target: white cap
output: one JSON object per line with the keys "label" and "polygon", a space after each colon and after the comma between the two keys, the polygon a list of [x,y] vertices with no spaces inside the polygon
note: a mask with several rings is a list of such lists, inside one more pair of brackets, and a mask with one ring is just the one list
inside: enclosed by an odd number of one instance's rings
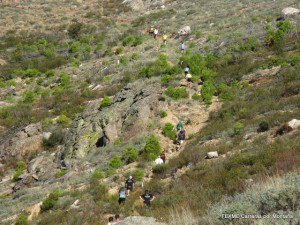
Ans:
{"label": "white cap", "polygon": [[129,176],[129,179],[132,179],[132,176]]}

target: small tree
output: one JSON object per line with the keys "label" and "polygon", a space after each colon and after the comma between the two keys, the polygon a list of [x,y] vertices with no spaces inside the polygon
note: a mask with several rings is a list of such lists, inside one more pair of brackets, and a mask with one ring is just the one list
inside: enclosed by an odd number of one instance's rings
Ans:
{"label": "small tree", "polygon": [[135,148],[131,147],[128,147],[124,152],[122,158],[127,162],[125,163],[130,163],[135,161],[138,157],[138,152]]}
{"label": "small tree", "polygon": [[166,123],[163,129],[162,134],[172,140],[175,140],[176,136],[176,132],[173,125],[170,123]]}
{"label": "small tree", "polygon": [[110,162],[109,165],[112,169],[117,169],[121,167],[122,166],[122,162],[118,156],[114,156]]}
{"label": "small tree", "polygon": [[154,160],[161,152],[161,147],[159,142],[157,138],[153,135],[151,135],[147,140],[143,150],[143,154],[146,159],[150,161]]}

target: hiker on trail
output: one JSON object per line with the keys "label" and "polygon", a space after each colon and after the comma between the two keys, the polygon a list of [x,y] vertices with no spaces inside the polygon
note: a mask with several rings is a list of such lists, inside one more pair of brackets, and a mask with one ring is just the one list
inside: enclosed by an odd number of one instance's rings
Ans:
{"label": "hiker on trail", "polygon": [[130,177],[126,180],[125,185],[125,186],[127,190],[127,196],[129,196],[131,190],[132,192],[134,185],[135,182],[132,176],[128,176]]}
{"label": "hiker on trail", "polygon": [[177,137],[178,142],[180,145],[184,142],[185,138],[185,131],[186,130],[182,129],[178,132]]}
{"label": "hiker on trail", "polygon": [[164,164],[166,160],[166,158],[165,151],[163,151],[160,155],[160,157],[163,161]]}
{"label": "hiker on trail", "polygon": [[185,45],[183,41],[182,41],[180,45],[180,50],[182,54],[184,53],[185,49]]}
{"label": "hiker on trail", "polygon": [[119,204],[125,204],[126,196],[126,189],[123,187],[121,187],[119,191],[119,201],[118,199]]}
{"label": "hiker on trail", "polygon": [[118,213],[117,215],[116,213],[114,222],[118,222],[122,220],[121,219]]}
{"label": "hiker on trail", "polygon": [[186,78],[186,76],[189,72],[190,69],[188,65],[184,68],[184,72],[185,76]]}
{"label": "hiker on trail", "polygon": [[107,225],[113,225],[113,223],[114,217],[109,217],[109,221]]}
{"label": "hiker on trail", "polygon": [[149,30],[149,34],[152,35],[153,35],[154,31],[154,27],[152,25]]}
{"label": "hiker on trail", "polygon": [[167,39],[167,35],[165,33],[163,36],[163,44],[166,45]]}
{"label": "hiker on trail", "polygon": [[155,161],[156,165],[159,165],[164,163],[163,159],[160,158],[162,157],[158,156]]}
{"label": "hiker on trail", "polygon": [[158,33],[158,29],[156,27],[154,30],[153,36],[156,40]]}
{"label": "hiker on trail", "polygon": [[184,128],[183,127],[182,121],[179,121],[176,126],[177,131],[178,131]]}
{"label": "hiker on trail", "polygon": [[192,76],[189,72],[186,76],[186,80],[189,82],[193,81],[192,80]]}
{"label": "hiker on trail", "polygon": [[149,207],[151,204],[151,200],[152,202],[155,198],[155,196],[153,196],[147,189],[144,194],[139,197],[143,200],[143,201],[145,205]]}

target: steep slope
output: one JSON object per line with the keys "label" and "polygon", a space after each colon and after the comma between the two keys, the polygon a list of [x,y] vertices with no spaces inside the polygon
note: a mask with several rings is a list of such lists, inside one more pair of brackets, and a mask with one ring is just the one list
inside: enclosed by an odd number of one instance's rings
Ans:
{"label": "steep slope", "polygon": [[[276,220],[271,218],[262,222],[280,224],[298,222],[299,207],[296,200],[300,196],[294,187],[277,188],[275,197],[268,194],[268,189],[250,205],[239,207],[242,201],[258,191],[254,188],[243,195],[235,195],[253,184],[264,185],[262,181],[274,174],[298,180],[299,162],[299,127],[291,127],[287,122],[294,118],[299,119],[299,71],[300,65],[299,14],[279,19],[281,9],[288,5],[299,8],[299,2],[290,0],[270,2],[264,1],[134,1],[41,1],[5,2],[0,5],[2,23],[0,53],[0,94],[1,98],[0,111],[1,138],[0,145],[0,194],[1,202],[0,219],[3,224],[26,221],[29,215],[32,224],[78,224],[78,220],[90,224],[106,224],[108,217],[118,212],[124,217],[135,215],[152,216],[167,224],[240,224],[246,221],[222,218],[217,214],[250,213],[265,215],[290,213],[294,218]],[[117,192],[129,175],[134,175],[136,179],[135,191],[128,197],[124,206],[117,204]],[[188,139],[179,147],[174,141],[174,129],[169,130],[170,136],[161,134],[167,123],[174,127],[179,120],[183,120]],[[145,189],[149,189],[156,197],[149,209],[144,208],[139,196]],[[167,164],[155,165],[153,161],[163,148],[167,151]],[[184,79],[183,68],[189,64],[193,78],[190,83]],[[146,32],[151,25],[160,29],[157,40]],[[190,26],[191,34],[178,37],[178,30],[185,26]],[[204,159],[208,151],[216,151],[222,156],[211,160]],[[186,45],[185,53],[180,53],[179,46],[182,40]],[[162,44],[162,33],[168,34],[167,45]],[[282,201],[281,197],[288,188],[291,192]],[[226,195],[233,195],[226,206]],[[261,222],[249,219],[248,224]],[[297,171],[291,175],[285,175],[292,171]],[[40,210],[40,215],[32,216]]]}

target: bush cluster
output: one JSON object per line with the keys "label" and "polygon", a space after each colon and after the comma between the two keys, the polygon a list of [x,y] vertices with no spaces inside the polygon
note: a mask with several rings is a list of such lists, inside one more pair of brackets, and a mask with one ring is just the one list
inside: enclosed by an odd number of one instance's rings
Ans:
{"label": "bush cluster", "polygon": [[156,157],[160,154],[162,149],[161,148],[158,138],[153,135],[150,135],[148,139],[147,138],[146,143],[143,149],[143,154],[144,158],[148,160],[148,161],[152,161],[156,159]]}

